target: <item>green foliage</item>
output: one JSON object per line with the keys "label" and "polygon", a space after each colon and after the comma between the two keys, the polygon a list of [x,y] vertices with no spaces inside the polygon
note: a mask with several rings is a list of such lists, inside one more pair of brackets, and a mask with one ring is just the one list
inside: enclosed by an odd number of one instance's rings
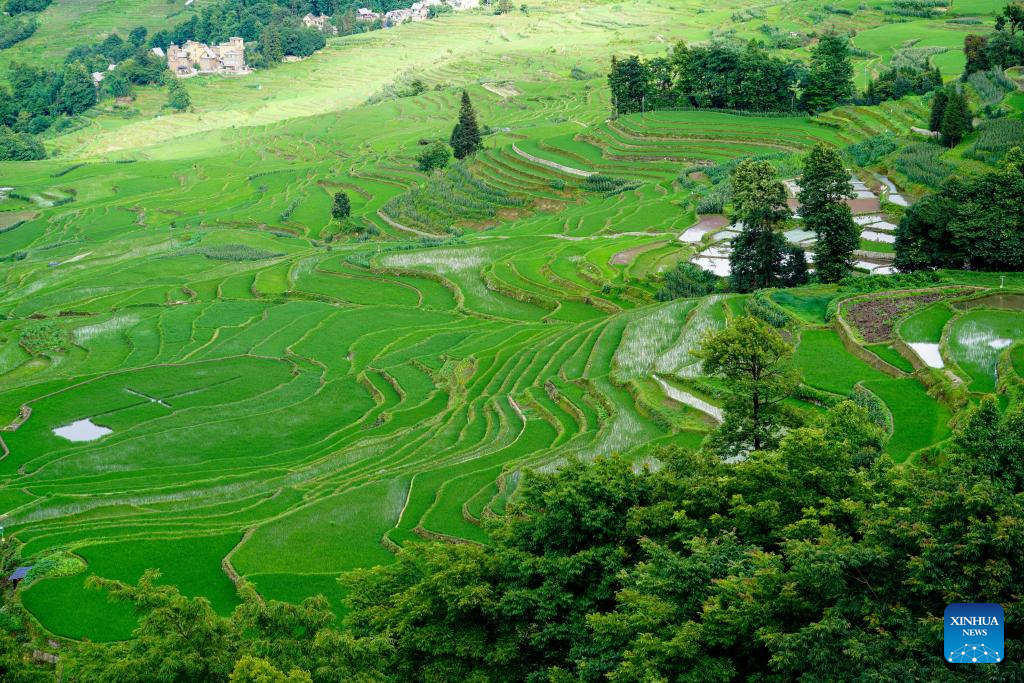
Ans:
{"label": "green foliage", "polygon": [[742,456],[752,451],[777,447],[785,425],[793,423],[784,401],[791,396],[798,382],[797,374],[787,364],[794,351],[771,326],[754,317],[739,317],[723,330],[709,333],[703,341],[700,350],[693,354],[701,360],[703,374],[726,380],[723,424],[711,437],[710,447],[724,457]]}
{"label": "green foliage", "polygon": [[602,174],[593,174],[586,177],[582,185],[583,189],[591,192],[600,193],[607,197],[613,196],[622,192],[631,190],[636,188],[640,184],[623,179]]}
{"label": "green foliage", "polygon": [[933,95],[929,121],[929,130],[935,132],[940,131],[947,104],[949,99],[949,93],[945,90],[939,90]]}
{"label": "green foliage", "polygon": [[943,151],[942,147],[931,143],[915,143],[901,149],[895,161],[896,168],[914,182],[938,188],[954,171],[955,167],[941,158]]}
{"label": "green foliage", "polygon": [[57,551],[33,560],[33,565],[25,579],[26,584],[41,578],[50,577],[56,578],[76,575],[84,571],[86,565],[78,557],[62,551]]}
{"label": "green foliage", "polygon": [[894,135],[890,133],[883,134],[870,137],[860,142],[852,144],[846,147],[845,151],[854,164],[861,167],[867,167],[875,165],[884,157],[898,148]]}
{"label": "green foliage", "polygon": [[450,145],[454,156],[458,159],[462,159],[478,151],[483,148],[482,138],[475,111],[467,91],[463,90],[458,121],[453,129],[450,140]]}
{"label": "green foliage", "polygon": [[270,259],[280,257],[282,253],[259,248],[243,244],[225,244],[221,245],[200,246],[181,249],[177,254],[182,255],[198,254],[213,260],[226,261],[254,261]]}
{"label": "green foliage", "polygon": [[53,679],[51,672],[30,663],[28,659],[28,651],[23,647],[4,629],[0,629],[0,679],[8,683],[50,683]]}
{"label": "green foliage", "polygon": [[19,42],[28,38],[34,34],[38,26],[38,22],[33,18],[26,19],[14,16],[4,14],[0,16],[0,49],[7,49]]}
{"label": "green foliage", "polygon": [[67,333],[61,326],[53,322],[46,321],[33,324],[22,331],[19,344],[31,355],[36,356],[50,355],[63,352],[67,344]]}
{"label": "green foliage", "polygon": [[802,84],[801,104],[805,109],[813,114],[831,109],[850,98],[854,92],[853,79],[853,70],[848,49],[848,37],[829,32],[821,36],[818,43],[812,50],[809,70]]}
{"label": "green foliage", "polygon": [[[895,245],[897,267],[905,271],[941,267],[968,267],[975,270],[1000,271],[1018,270],[1024,266],[1024,221],[1019,210],[1024,200],[1024,156],[1016,146],[1007,153],[1001,168],[995,171],[964,179],[954,178],[945,184],[939,193],[924,198],[909,209],[900,222]],[[992,230],[993,225],[999,225],[1001,230]]]}
{"label": "green foliage", "polygon": [[425,172],[429,172],[438,169],[442,169],[446,167],[452,158],[451,148],[443,142],[437,141],[425,147],[416,157],[417,165],[418,169]]}
{"label": "green foliage", "polygon": [[922,95],[941,87],[943,82],[941,74],[938,69],[928,64],[921,66],[915,66],[912,60],[902,65],[893,67],[883,72],[876,77],[870,80],[862,98],[868,104],[877,104],[889,100],[897,100],[912,94]]}
{"label": "green foliage", "polygon": [[331,215],[334,220],[338,221],[342,221],[348,218],[351,214],[351,204],[348,194],[344,190],[340,190],[333,195],[332,202]]}
{"label": "green foliage", "polygon": [[943,112],[940,129],[942,144],[948,147],[955,147],[972,128],[972,115],[966,99],[961,93],[954,90],[948,93],[947,103]]}
{"label": "green foliage", "polygon": [[460,162],[451,165],[441,173],[434,174],[421,186],[392,199],[383,207],[383,211],[399,223],[428,230],[448,231],[454,222],[462,220],[479,220],[493,217],[501,207],[518,207],[524,205],[524,200],[499,189],[491,187],[473,176]]}
{"label": "green foliage", "polygon": [[59,93],[59,100],[61,111],[69,115],[75,115],[83,112],[96,104],[96,91],[90,74],[81,63],[75,63],[70,65],[65,69]]}
{"label": "green foliage", "polygon": [[1024,142],[1024,119],[1016,118],[1002,118],[984,121],[977,128],[978,135],[963,154],[969,157],[994,165],[998,165],[1010,150]]}
{"label": "green foliage", "polygon": [[264,658],[257,658],[250,655],[245,655],[238,660],[228,679],[230,683],[312,683],[312,679],[307,672],[294,668],[286,674],[276,667],[268,660]]}
{"label": "green foliage", "polygon": [[656,299],[660,301],[667,301],[679,298],[700,297],[711,293],[715,291],[721,278],[693,264],[680,261],[675,267],[665,273],[663,285],[656,295]]}
{"label": "green foliage", "polygon": [[176,111],[184,111],[191,107],[191,99],[189,93],[180,79],[175,78],[170,81],[168,93],[168,106]]}
{"label": "green foliage", "polygon": [[26,161],[37,160],[45,158],[45,151],[42,144],[26,133],[14,131],[6,126],[0,126],[0,161]]}
{"label": "green foliage", "polygon": [[785,240],[774,228],[790,214],[786,201],[785,188],[776,176],[775,169],[766,161],[745,160],[736,166],[732,174],[732,199],[736,218],[743,223],[741,234],[733,239],[730,260],[732,286],[736,291],[747,292],[781,284],[782,268],[784,259]]}
{"label": "green foliage", "polygon": [[797,196],[801,204],[801,215],[807,228],[816,233],[815,262],[817,277],[824,282],[835,282],[845,278],[852,268],[854,251],[859,245],[860,229],[853,221],[850,209],[844,200],[854,196],[848,172],[838,151],[825,143],[817,143],[806,158],[800,182],[801,189]]}
{"label": "green foliage", "polygon": [[1001,69],[996,68],[985,71],[977,71],[971,74],[967,80],[977,94],[982,105],[995,105],[1000,103],[1007,93],[1017,91],[1017,85],[1007,77]]}

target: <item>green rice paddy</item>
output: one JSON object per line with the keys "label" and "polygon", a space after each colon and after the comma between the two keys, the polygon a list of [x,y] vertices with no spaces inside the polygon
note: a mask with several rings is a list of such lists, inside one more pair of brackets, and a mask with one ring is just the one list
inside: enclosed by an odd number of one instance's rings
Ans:
{"label": "green rice paddy", "polygon": [[[245,578],[268,597],[295,601],[323,592],[340,613],[343,596],[335,578],[346,570],[389,562],[394,548],[426,537],[487,543],[486,518],[503,513],[525,469],[612,453],[641,462],[657,442],[696,447],[712,425],[705,414],[666,397],[655,376],[683,389],[703,379],[691,352],[705,333],[746,312],[747,298],[733,295],[657,304],[655,276],[701,248],[677,239],[696,219],[693,196],[676,180],[682,167],[754,154],[804,151],[821,139],[841,146],[923,122],[928,110],[916,97],[878,107],[846,106],[819,117],[760,117],[703,111],[650,112],[611,120],[605,78],[573,79],[572,68],[602,75],[611,54],[661,54],[672,42],[706,40],[742,3],[709,9],[694,1],[588,5],[562,0],[529,5],[529,14],[460,13],[400,28],[336,39],[313,58],[236,79],[196,78],[187,82],[196,110],[173,116],[159,110],[164,94],[142,88],[131,112],[98,111],[79,129],[47,141],[50,160],[0,166],[0,182],[31,199],[0,202],[0,317],[0,421],[5,454],[0,460],[0,515],[28,561],[60,548],[85,560],[81,574],[37,579],[19,591],[24,606],[53,636],[100,641],[127,638],[136,623],[130,610],[83,586],[89,574],[135,582],[146,568],[225,613],[237,603],[232,578]],[[846,349],[826,317],[837,288],[815,286],[770,294],[792,316],[797,366],[808,386],[844,398],[861,382],[887,405],[895,428],[887,449],[898,462],[948,436],[949,413],[886,347],[872,350],[909,374],[891,378]],[[482,151],[467,163],[459,212],[445,213],[416,195],[428,178],[414,168],[421,140],[447,139],[464,86],[491,132]],[[949,323],[951,352],[977,391],[993,391],[995,355],[963,341],[974,326],[999,338],[1024,336],[1011,311],[963,312],[931,305],[898,327],[904,339],[936,341]],[[62,45],[138,23],[159,27],[172,6],[124,0],[91,6],[56,0],[22,54],[60,60]],[[929,19],[891,25],[867,8],[847,20],[860,29],[855,42],[876,56],[855,63],[860,77],[891,59],[892,47],[923,32],[925,44],[958,45],[965,31]],[[525,156],[630,180],[636,187],[608,197],[581,189],[582,178]],[[367,241],[338,234],[329,219],[331,194],[348,192],[355,222],[379,233]],[[798,0],[767,8],[772,21],[791,30],[813,30],[812,4]],[[422,77],[429,89],[417,97],[364,102],[402,71]],[[93,441],[72,441],[53,432],[85,422],[108,432]],[[501,81],[519,94],[504,96],[483,86]],[[760,35],[750,23],[736,23],[738,36]]]}

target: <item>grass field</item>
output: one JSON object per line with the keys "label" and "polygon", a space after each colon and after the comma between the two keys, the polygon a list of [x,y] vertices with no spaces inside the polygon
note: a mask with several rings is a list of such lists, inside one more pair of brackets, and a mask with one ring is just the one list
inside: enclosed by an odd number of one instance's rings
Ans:
{"label": "grass field", "polygon": [[[604,75],[611,54],[661,55],[673,41],[703,41],[725,25],[744,40],[762,35],[755,22],[732,21],[740,2],[710,8],[693,0],[587,4],[557,0],[504,16],[472,11],[384,31],[336,39],[312,58],[236,79],[197,78],[187,81],[195,111],[172,115],[161,109],[166,93],[143,87],[130,111],[95,110],[72,132],[46,140],[51,159],[0,166],[0,178],[18,194],[0,203],[0,422],[7,455],[0,459],[0,517],[27,561],[64,548],[86,561],[82,574],[36,579],[18,592],[23,605],[52,635],[98,641],[127,638],[136,622],[130,610],[83,586],[90,573],[134,582],[147,567],[226,614],[238,600],[225,565],[269,597],[295,601],[322,592],[341,613],[340,572],[390,561],[392,548],[426,537],[488,542],[481,520],[505,509],[526,469],[611,453],[645,463],[655,442],[697,447],[712,425],[708,414],[667,396],[659,380],[678,390],[706,382],[693,355],[705,334],[748,312],[748,297],[731,294],[657,303],[658,276],[708,245],[678,240],[697,219],[695,190],[679,180],[681,169],[757,154],[800,154],[820,140],[843,146],[892,130],[903,134],[928,114],[919,97],[875,107],[846,106],[819,116],[763,117],[704,111],[645,112],[609,120],[610,102]],[[948,436],[949,415],[916,378],[885,375],[845,348],[827,318],[838,287],[814,285],[769,295],[787,313],[804,383],[844,398],[861,382],[887,405],[895,428],[887,449],[898,462]],[[55,0],[33,38],[1,56],[59,61],[69,45],[141,23],[153,28],[187,17],[183,5],[143,0],[84,3]],[[905,340],[937,342],[949,322],[951,351],[977,391],[992,391],[998,349],[973,343],[971,334],[1020,340],[1019,313],[981,309],[958,315],[937,304],[915,314],[898,328]],[[883,67],[901,43],[921,35],[924,45],[959,45],[965,30],[938,19],[888,23],[880,10],[849,4],[852,15],[828,15],[874,56],[855,60],[859,80]],[[464,86],[489,130],[484,149],[448,180],[429,179],[414,166],[422,141],[448,138]],[[818,30],[817,6],[801,0],[768,7],[770,20],[791,31]],[[347,191],[355,223],[376,229],[371,240],[344,236],[329,219],[331,194]],[[416,97],[364,102],[402,73],[422,78],[428,89]],[[556,166],[622,177],[629,188],[617,193],[588,192],[581,177]],[[94,441],[72,441],[53,431],[85,424],[105,433]],[[998,288],[998,275],[944,273],[946,279]],[[869,350],[909,373],[909,365],[885,346]],[[940,55],[946,77],[956,76],[956,51]],[[459,197],[438,206],[423,187]]]}

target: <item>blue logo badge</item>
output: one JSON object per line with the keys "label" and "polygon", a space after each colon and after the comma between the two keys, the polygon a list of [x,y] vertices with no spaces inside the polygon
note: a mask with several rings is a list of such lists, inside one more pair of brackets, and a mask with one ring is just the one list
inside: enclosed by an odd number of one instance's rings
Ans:
{"label": "blue logo badge", "polygon": [[947,606],[944,615],[944,658],[951,663],[998,663],[1004,658],[1004,611],[1001,605],[992,603],[954,603]]}

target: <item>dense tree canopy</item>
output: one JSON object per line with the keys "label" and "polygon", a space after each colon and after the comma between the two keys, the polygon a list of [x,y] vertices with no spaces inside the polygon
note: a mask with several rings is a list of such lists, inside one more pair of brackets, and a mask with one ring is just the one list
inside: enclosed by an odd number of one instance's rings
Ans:
{"label": "dense tree canopy", "polygon": [[669,107],[687,107],[733,109],[760,111],[792,111],[795,107],[798,70],[794,64],[770,55],[759,43],[752,41],[741,49],[730,44],[714,42],[709,45],[689,47],[682,43],[676,46],[670,56],[643,60],[634,56],[612,60],[612,67],[608,79],[615,110],[619,114]]}
{"label": "dense tree canopy", "polygon": [[848,275],[853,265],[853,253],[860,245],[860,229],[853,221],[850,207],[843,201],[854,196],[849,173],[837,149],[825,143],[817,143],[805,159],[798,197],[801,204],[800,211],[806,227],[817,235],[815,250],[815,264],[817,276],[823,282],[837,282]]}
{"label": "dense tree canopy", "polygon": [[742,292],[780,285],[785,257],[786,240],[775,228],[790,214],[786,201],[786,191],[769,162],[746,159],[736,166],[732,174],[732,193],[735,218],[742,223],[741,233],[733,239],[730,257],[731,280],[734,290]]}
{"label": "dense tree canopy", "polygon": [[896,265],[903,272],[929,268],[966,268],[991,271],[1024,270],[1024,213],[1020,210],[1024,203],[1024,155],[1018,147],[1007,154],[999,169],[978,176],[952,177],[938,193],[927,196],[909,208],[900,223],[895,241]]}
{"label": "dense tree canopy", "polygon": [[850,59],[847,37],[827,32],[819,40],[818,44],[813,48],[809,71],[802,85],[801,103],[803,108],[813,113],[825,111],[850,98],[853,93],[853,69]]}

